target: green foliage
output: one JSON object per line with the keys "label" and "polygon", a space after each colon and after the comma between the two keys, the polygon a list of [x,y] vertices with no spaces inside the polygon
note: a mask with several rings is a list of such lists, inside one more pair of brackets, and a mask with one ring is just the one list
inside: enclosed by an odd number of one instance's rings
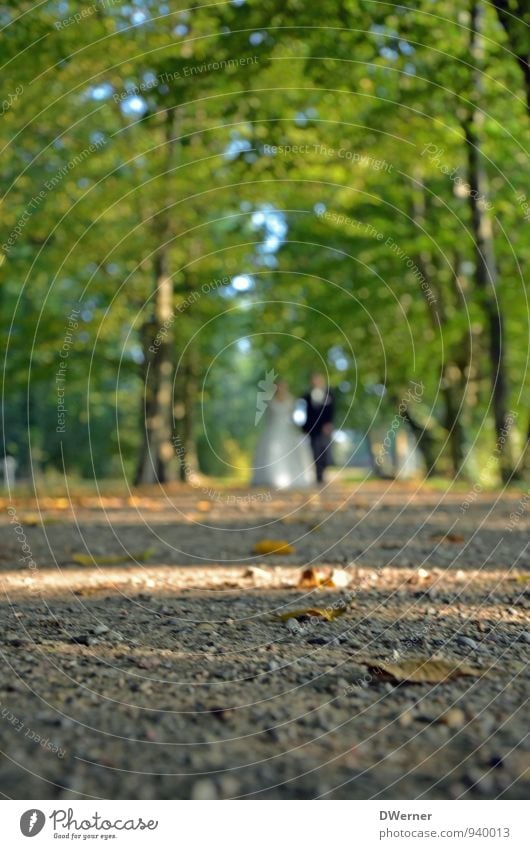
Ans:
{"label": "green foliage", "polygon": [[[138,5],[94,3],[83,16],[78,4],[3,3],[5,91],[12,94],[0,131],[3,154],[1,299],[8,377],[4,387],[4,439],[28,471],[31,463],[75,469],[85,476],[131,473],[141,440],[142,362],[146,347],[160,330],[153,322],[153,256],[167,242],[175,291],[175,366],[190,348],[197,364],[196,430],[205,468],[221,475],[223,462],[211,459],[229,443],[250,451],[256,434],[247,425],[257,382],[271,365],[300,393],[312,368],[328,369],[331,383],[342,386],[340,409],[344,425],[361,429],[390,416],[412,380],[424,383],[423,416],[447,434],[443,387],[458,372],[468,444],[491,451],[486,326],[481,302],[473,286],[474,242],[468,204],[463,121],[478,99],[468,53],[469,15],[458,2],[420,0],[412,9],[357,0],[330,0],[314,6],[297,0],[212,4],[200,2],[185,12],[148,0]],[[490,184],[499,279],[496,296],[505,321],[509,407],[516,411],[520,446],[528,418],[528,237],[530,185],[526,151],[530,136],[522,74],[507,48],[507,35],[493,8],[485,4],[482,156]],[[57,372],[72,310],[80,310],[65,362],[66,429],[57,432]],[[235,275],[251,275],[247,291],[229,285]],[[384,402],[368,390],[375,383],[388,387]],[[242,337],[250,339],[250,352],[234,344]],[[419,265],[429,280],[421,286]]]}

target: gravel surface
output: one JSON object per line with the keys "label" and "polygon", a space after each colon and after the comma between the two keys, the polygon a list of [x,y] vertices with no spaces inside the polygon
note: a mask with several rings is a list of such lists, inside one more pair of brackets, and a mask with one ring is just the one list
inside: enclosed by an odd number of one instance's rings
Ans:
{"label": "gravel surface", "polygon": [[[132,496],[20,499],[4,504],[0,572],[1,585],[0,790],[9,798],[475,798],[528,797],[528,751],[525,747],[530,643],[527,542],[530,524],[522,491],[498,495],[447,493],[405,485],[375,483],[347,486],[336,481],[326,491],[258,499],[236,489],[215,494],[175,487],[165,497],[153,490]],[[410,682],[383,672],[380,663],[401,667],[410,658],[450,661],[462,673],[443,681]],[[252,547],[265,539],[288,541],[295,550],[290,554],[255,555]],[[314,565],[318,583],[333,574],[328,586],[298,587],[302,571]],[[288,610],[331,610],[330,621],[315,613],[281,619]]]}

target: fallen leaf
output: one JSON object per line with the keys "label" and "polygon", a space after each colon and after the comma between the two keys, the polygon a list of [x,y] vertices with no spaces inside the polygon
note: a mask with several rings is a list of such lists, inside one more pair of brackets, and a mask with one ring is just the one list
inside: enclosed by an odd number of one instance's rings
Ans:
{"label": "fallen leaf", "polygon": [[345,570],[328,568],[326,569],[319,569],[315,567],[308,567],[302,571],[297,587],[301,589],[326,588],[343,588],[349,585],[351,577]]}
{"label": "fallen leaf", "polygon": [[332,621],[341,616],[346,612],[347,608],[345,606],[337,608],[306,608],[293,610],[277,615],[277,618],[283,621],[293,618],[299,621],[304,621],[314,617],[323,619],[327,621]]}
{"label": "fallen leaf", "polygon": [[309,589],[321,587],[330,576],[329,570],[325,573],[316,569],[315,567],[310,567],[303,570],[297,585],[298,588],[303,589]]}
{"label": "fallen leaf", "polygon": [[450,533],[446,534],[436,534],[431,536],[432,541],[444,542],[457,543],[461,543],[465,542],[465,537],[459,534],[455,533]]}
{"label": "fallen leaf", "polygon": [[88,596],[95,595],[101,592],[109,592],[111,591],[115,594],[118,588],[115,584],[109,584],[102,584],[94,586],[80,588],[73,590],[73,594],[79,596]]}
{"label": "fallen leaf", "polygon": [[55,524],[61,521],[57,518],[44,516],[40,517],[39,515],[35,514],[28,514],[22,517],[22,523],[30,527],[36,527],[42,525]]}
{"label": "fallen leaf", "polygon": [[412,584],[416,584],[424,582],[431,577],[431,573],[422,568],[416,570],[415,574],[408,579],[406,583]]}
{"label": "fallen leaf", "polygon": [[399,682],[422,683],[438,683],[464,676],[479,676],[480,672],[467,665],[454,661],[442,659],[435,659],[428,657],[409,657],[393,663],[377,660],[376,661],[366,660],[361,661],[379,676]]}
{"label": "fallen leaf", "polygon": [[263,539],[254,546],[253,552],[257,554],[292,554],[296,550],[287,541],[281,540]]}
{"label": "fallen leaf", "polygon": [[71,504],[70,499],[63,497],[57,497],[53,498],[45,499],[46,503],[46,506],[51,506],[56,509],[66,509],[70,508]]}
{"label": "fallen leaf", "polygon": [[78,553],[74,553],[71,558],[72,561],[80,565],[86,566],[99,565],[115,565],[129,561],[133,561],[142,562],[148,559],[155,553],[156,549],[150,548],[144,551],[127,554],[126,552],[120,555],[107,555],[95,556],[88,554]]}

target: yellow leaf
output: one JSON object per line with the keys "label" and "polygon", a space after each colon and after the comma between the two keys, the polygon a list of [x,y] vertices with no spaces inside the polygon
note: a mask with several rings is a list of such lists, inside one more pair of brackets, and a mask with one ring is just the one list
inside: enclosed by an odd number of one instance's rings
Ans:
{"label": "yellow leaf", "polygon": [[127,554],[126,552],[120,555],[111,555],[93,556],[89,554],[78,553],[72,554],[72,561],[84,566],[101,565],[115,565],[130,561],[142,562],[150,558],[155,552],[156,548],[150,548],[145,551]]}
{"label": "yellow leaf", "polygon": [[46,499],[46,505],[55,509],[66,509],[70,508],[71,504],[70,499],[63,497],[56,497],[52,498]]}
{"label": "yellow leaf", "polygon": [[37,514],[28,514],[22,518],[22,523],[30,527],[36,527],[41,525],[58,523],[60,520],[56,518],[52,517],[47,517],[45,516],[41,517]]}
{"label": "yellow leaf", "polygon": [[292,554],[296,550],[287,541],[281,540],[263,539],[254,546],[253,552],[257,554]]}
{"label": "yellow leaf", "polygon": [[338,608],[306,608],[293,610],[277,615],[280,620],[285,621],[291,618],[295,618],[299,621],[307,620],[313,617],[322,618],[327,621],[331,621],[343,615],[346,611],[346,607],[343,606]]}
{"label": "yellow leaf", "polygon": [[386,677],[398,682],[425,683],[438,683],[464,676],[477,676],[482,674],[468,665],[449,660],[424,657],[408,657],[395,662],[386,662],[378,660],[361,660],[365,665],[382,677]]}

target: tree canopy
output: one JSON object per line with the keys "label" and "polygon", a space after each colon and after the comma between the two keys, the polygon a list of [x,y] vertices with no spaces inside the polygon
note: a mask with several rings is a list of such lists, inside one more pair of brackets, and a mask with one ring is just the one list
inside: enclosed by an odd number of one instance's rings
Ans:
{"label": "tree canopy", "polygon": [[239,0],[218,4],[199,2],[182,11],[152,0],[125,4],[104,0],[82,7],[66,0],[38,5],[19,0],[0,4],[3,38],[1,299],[5,354],[3,384],[3,446],[26,471],[65,466],[83,476],[122,476],[140,483],[184,477],[197,462],[206,473],[232,474],[243,466],[254,436],[250,424],[257,381],[272,366],[300,393],[311,369],[324,370],[338,390],[341,427],[368,433],[401,406],[411,383],[422,386],[420,401],[405,405],[404,418],[417,437],[428,471],[476,476],[486,455],[495,454],[494,474],[508,480],[524,473],[528,426],[528,286],[530,198],[528,90],[529,20],[523,4],[418,0],[411,7],[360,0],[325,0],[315,6],[295,0]]}

